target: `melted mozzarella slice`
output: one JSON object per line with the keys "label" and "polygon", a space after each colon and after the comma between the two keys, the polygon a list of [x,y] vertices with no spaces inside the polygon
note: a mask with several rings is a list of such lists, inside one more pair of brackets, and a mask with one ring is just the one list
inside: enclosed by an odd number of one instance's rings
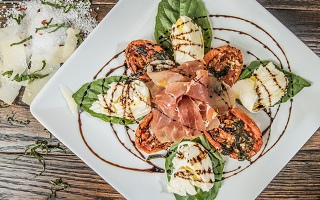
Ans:
{"label": "melted mozzarella slice", "polygon": [[288,81],[284,73],[278,70],[272,62],[270,62],[264,67],[262,65],[257,69],[256,69],[251,77],[243,80],[238,81],[232,88],[236,94],[236,98],[240,100],[244,107],[248,109],[251,112],[257,112],[265,108],[271,107],[277,103],[285,94]]}
{"label": "melted mozzarella slice", "polygon": [[176,62],[180,64],[182,64],[188,61],[198,60],[202,60],[204,57],[204,41],[203,39],[201,27],[192,22],[192,19],[186,16],[181,16],[177,21],[172,27],[172,31],[171,36],[172,44],[174,51],[174,57]]}
{"label": "melted mozzarella slice", "polygon": [[204,191],[209,191],[213,187],[215,178],[212,167],[212,163],[207,151],[203,146],[198,143],[192,142],[190,141],[180,142],[177,152],[172,162],[174,169],[172,173],[170,182],[168,184],[168,191],[178,194],[182,196],[186,196],[187,194],[194,195],[197,193],[195,187],[201,188]]}
{"label": "melted mozzarella slice", "polygon": [[258,99],[258,96],[255,90],[255,81],[249,78],[248,78],[236,82],[236,83],[232,88],[235,93],[236,98],[240,100],[243,106],[250,111],[253,111],[253,109]]}
{"label": "melted mozzarella slice", "polygon": [[258,99],[258,104],[255,108],[259,110],[259,107],[263,106],[264,107],[269,107],[275,105],[282,97],[286,92],[286,88],[288,81],[284,73],[275,68],[275,65],[271,62],[269,62],[267,66],[263,67],[260,66],[253,74],[254,79],[255,77],[256,83],[256,90],[259,97],[260,101]]}
{"label": "melted mozzarella slice", "polygon": [[94,102],[90,108],[93,112],[104,114],[108,116],[113,116],[126,119],[136,120],[150,113],[151,109],[150,102],[150,96],[148,87],[141,81],[135,80],[128,83],[126,81],[122,82],[114,82],[109,85],[109,88],[106,94],[102,94],[98,95],[98,101]]}

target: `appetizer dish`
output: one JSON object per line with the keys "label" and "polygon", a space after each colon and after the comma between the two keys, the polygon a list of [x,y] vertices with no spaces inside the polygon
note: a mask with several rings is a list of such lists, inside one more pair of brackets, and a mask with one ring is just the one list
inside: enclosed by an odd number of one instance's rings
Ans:
{"label": "appetizer dish", "polygon": [[[266,33],[261,27],[245,19],[233,16],[208,14],[202,0],[188,0],[184,1],[162,0],[158,6],[158,11],[155,21],[154,41],[139,39],[130,42],[125,49],[116,55],[99,70],[92,81],[84,84],[74,94],[62,85],[61,90],[73,112],[78,116],[79,130],[84,142],[92,153],[107,164],[118,168],[146,173],[166,173],[167,177],[166,187],[168,192],[173,193],[176,199],[215,199],[223,181],[236,175],[247,169],[272,149],[285,133],[286,126],[280,136],[271,146],[267,146],[271,132],[271,126],[282,103],[292,104],[292,100],[303,88],[311,86],[309,82],[292,72],[289,65],[266,58],[260,59],[252,53],[242,51],[240,46],[232,46],[228,40],[215,37],[213,30],[220,31],[233,31],[249,37],[258,42],[256,38],[245,32],[224,28],[212,28],[211,21],[218,17],[230,18],[250,23]],[[92,149],[84,137],[81,118],[83,112],[109,123],[121,145],[133,156],[148,164],[151,168],[137,168],[118,164],[103,158]],[[249,113],[259,113],[265,113],[270,120],[270,125],[263,130],[258,127],[259,121],[255,121]],[[134,151],[121,141],[117,132],[118,126],[124,126],[127,136],[134,146]],[[106,74],[102,74],[112,60],[117,59],[122,53],[125,58],[124,64],[109,70]],[[230,159],[247,165],[226,172],[224,166]],[[213,39],[223,40],[227,44],[213,49]],[[245,53],[257,59],[246,66],[248,62],[243,55]],[[165,159],[165,166],[160,166],[154,163],[154,159]],[[274,54],[269,47],[259,41],[259,45]],[[112,75],[118,70],[123,70],[123,74],[119,76]],[[278,44],[284,56],[284,52]]]}
{"label": "appetizer dish", "polygon": [[24,90],[22,101],[29,105],[47,82],[60,67],[71,55],[89,33],[94,29],[97,24],[96,20],[90,16],[90,3],[81,1],[77,2],[70,0],[65,1],[43,0],[35,0],[31,1],[23,1],[13,5],[13,7],[7,10],[3,9],[2,14],[7,17],[7,21],[0,29],[0,99],[6,103],[11,105],[19,94],[20,90]]}

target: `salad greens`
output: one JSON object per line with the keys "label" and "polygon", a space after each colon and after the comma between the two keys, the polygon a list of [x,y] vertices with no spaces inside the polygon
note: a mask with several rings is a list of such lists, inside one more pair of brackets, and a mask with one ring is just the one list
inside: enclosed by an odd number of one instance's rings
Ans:
{"label": "salad greens", "polygon": [[109,85],[113,82],[121,82],[129,79],[128,77],[124,76],[110,76],[112,77],[98,79],[92,82],[84,84],[77,92],[72,95],[74,96],[72,96],[76,103],[80,108],[81,109],[85,111],[94,117],[96,117],[108,122],[116,123],[124,125],[132,124],[135,122],[134,121],[126,119],[110,116],[108,116],[104,114],[97,113],[91,110],[90,109],[90,108],[94,102],[98,100],[98,95],[101,94],[105,94],[108,90],[110,88]]}
{"label": "salad greens", "polygon": [[[207,192],[200,190],[202,189],[196,188],[197,194],[193,196],[191,195],[183,196],[177,195],[179,194],[174,194],[176,199],[179,200],[201,200],[214,199],[217,195],[222,183],[222,178],[224,166],[225,164],[219,152],[212,147],[207,140],[204,135],[200,136],[192,141],[200,144],[208,151],[210,158],[212,162],[213,169],[215,176],[215,182],[213,187]],[[171,178],[171,174],[173,171],[173,166],[172,161],[175,156],[177,152],[177,150],[178,144],[171,147],[168,152],[165,164],[165,168],[167,172],[168,183],[169,182]]]}
{"label": "salad greens", "polygon": [[211,47],[212,37],[212,31],[210,23],[207,16],[208,16],[204,3],[200,0],[162,0],[158,6],[158,12],[156,18],[156,20],[154,36],[158,44],[172,57],[173,53],[172,44],[170,38],[172,25],[176,23],[180,16],[187,16],[191,18],[196,24],[202,28],[202,33],[204,40],[205,49],[205,53],[209,51]]}
{"label": "salad greens", "polygon": [[[308,81],[299,76],[287,71],[286,71],[277,65],[274,66],[279,70],[284,73],[288,80],[287,91],[285,95],[275,104],[278,104],[286,102],[292,98],[297,94],[305,87],[310,87],[311,85]],[[265,66],[272,61],[265,60],[261,60],[263,61],[257,60],[259,61],[254,61],[246,68],[243,71],[239,77],[239,80],[245,79],[251,77],[254,71],[260,67],[260,65]]]}

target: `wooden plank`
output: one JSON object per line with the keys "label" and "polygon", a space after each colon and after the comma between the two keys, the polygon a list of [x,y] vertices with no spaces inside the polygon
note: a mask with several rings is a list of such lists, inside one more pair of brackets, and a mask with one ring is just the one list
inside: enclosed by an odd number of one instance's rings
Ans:
{"label": "wooden plank", "polygon": [[43,175],[35,179],[32,178],[42,169],[35,159],[27,157],[23,157],[14,163],[12,159],[16,158],[16,155],[1,154],[0,159],[0,169],[1,173],[0,180],[0,200],[18,200],[27,198],[30,199],[44,199],[50,192],[51,183],[48,181],[60,178],[71,186],[66,191],[58,192],[58,199],[123,199],[123,197],[102,179],[76,156],[46,156],[47,171]]}
{"label": "wooden plank", "polygon": [[269,9],[275,9],[294,10],[308,10],[306,11],[320,10],[320,1],[316,0],[258,0],[258,2],[262,4],[265,7]]}

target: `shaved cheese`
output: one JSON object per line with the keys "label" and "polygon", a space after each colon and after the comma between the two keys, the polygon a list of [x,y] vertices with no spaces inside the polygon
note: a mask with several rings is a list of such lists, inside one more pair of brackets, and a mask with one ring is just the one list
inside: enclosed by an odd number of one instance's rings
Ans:
{"label": "shaved cheese", "polygon": [[11,27],[0,28],[0,40],[4,40],[5,38],[14,36],[16,35],[18,30],[18,26],[9,26]]}
{"label": "shaved cheese", "polygon": [[66,86],[62,85],[60,86],[60,90],[67,103],[70,110],[73,115],[77,115],[78,113],[78,107],[76,103],[72,97],[73,94]]}
{"label": "shaved cheese", "polygon": [[11,105],[15,99],[18,94],[21,87],[21,85],[18,85],[13,83],[7,78],[0,75],[0,99],[6,103]]}
{"label": "shaved cheese", "polygon": [[77,46],[77,42],[78,43],[76,35],[80,33],[80,31],[76,29],[69,28],[67,31],[68,36],[67,36],[63,50],[62,59],[64,63],[71,55],[75,50]]}
{"label": "shaved cheese", "polygon": [[10,46],[10,44],[18,42],[22,41],[21,40],[18,36],[13,36],[15,37],[8,38],[5,40],[1,40],[0,45],[2,55],[3,65],[3,71],[13,71],[12,79],[16,74],[20,74],[24,72],[27,68],[27,61],[25,47],[22,45],[18,45]]}
{"label": "shaved cheese", "polygon": [[55,72],[59,69],[60,65],[59,63],[55,65],[50,64],[46,63],[46,65],[44,69],[42,69],[43,65],[43,61],[48,57],[47,55],[35,54],[34,54],[31,59],[32,65],[30,69],[30,73],[34,73],[35,72],[38,74],[45,75],[49,74],[49,76],[43,77],[44,78],[34,80],[33,82],[29,82],[26,87],[25,90],[22,100],[26,104],[30,105],[36,96],[41,90],[44,86],[49,80]]}
{"label": "shaved cheese", "polygon": [[48,48],[45,55],[46,55],[46,60],[49,65],[55,65],[63,63],[63,47],[57,46],[53,47],[48,47]]}

